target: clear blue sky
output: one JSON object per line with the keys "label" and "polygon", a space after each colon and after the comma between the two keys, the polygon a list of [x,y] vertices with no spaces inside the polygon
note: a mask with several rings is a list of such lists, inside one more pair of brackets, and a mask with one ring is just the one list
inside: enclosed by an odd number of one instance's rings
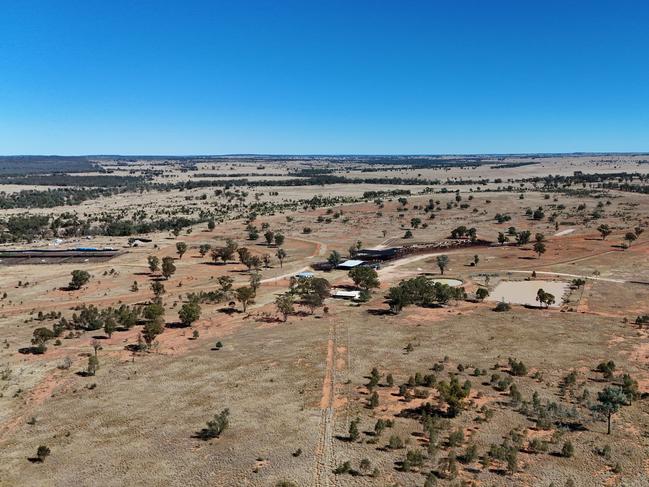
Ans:
{"label": "clear blue sky", "polygon": [[596,151],[649,151],[649,1],[508,0],[384,1],[219,1],[0,0],[0,154],[62,154],[385,153],[462,153]]}

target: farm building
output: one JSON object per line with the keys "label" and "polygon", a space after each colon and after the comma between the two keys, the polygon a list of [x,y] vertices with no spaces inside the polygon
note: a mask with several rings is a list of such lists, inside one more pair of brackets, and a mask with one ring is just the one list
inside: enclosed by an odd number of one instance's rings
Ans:
{"label": "farm building", "polygon": [[385,261],[393,259],[397,257],[402,249],[401,247],[391,247],[393,248],[377,249],[362,249],[355,253],[355,257],[368,261]]}
{"label": "farm building", "polygon": [[314,272],[304,271],[295,275],[296,278],[301,279],[305,279],[309,278],[314,277]]}
{"label": "farm building", "polygon": [[337,290],[331,294],[332,297],[337,298],[346,299],[357,300],[361,297],[360,296],[361,291],[357,290]]}
{"label": "farm building", "polygon": [[364,264],[366,262],[362,260],[351,259],[345,261],[341,263],[337,266],[338,269],[347,270],[357,267]]}

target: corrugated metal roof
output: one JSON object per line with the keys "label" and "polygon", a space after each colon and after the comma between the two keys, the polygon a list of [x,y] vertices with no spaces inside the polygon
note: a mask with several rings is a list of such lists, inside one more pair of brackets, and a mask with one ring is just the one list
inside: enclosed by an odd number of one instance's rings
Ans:
{"label": "corrugated metal roof", "polygon": [[332,295],[335,297],[343,297],[356,298],[360,297],[360,291],[356,290],[347,291],[345,290],[338,290]]}
{"label": "corrugated metal roof", "polygon": [[364,263],[364,261],[360,260],[345,260],[347,261],[341,263],[338,267],[349,267],[349,268],[358,266]]}

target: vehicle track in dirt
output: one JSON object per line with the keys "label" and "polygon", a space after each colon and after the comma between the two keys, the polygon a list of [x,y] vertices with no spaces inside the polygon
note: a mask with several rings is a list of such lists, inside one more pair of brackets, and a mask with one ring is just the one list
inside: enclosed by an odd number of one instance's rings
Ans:
{"label": "vehicle track in dirt", "polygon": [[315,457],[315,469],[313,483],[314,487],[327,487],[336,485],[335,478],[332,474],[334,466],[333,443],[334,421],[334,406],[336,375],[336,323],[332,320],[329,330],[325,374],[323,382],[320,406],[321,411]]}

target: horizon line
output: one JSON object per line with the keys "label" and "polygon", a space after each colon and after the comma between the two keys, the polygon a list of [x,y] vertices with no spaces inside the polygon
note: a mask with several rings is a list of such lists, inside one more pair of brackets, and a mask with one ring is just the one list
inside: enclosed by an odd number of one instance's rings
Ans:
{"label": "horizon line", "polygon": [[649,155],[649,151],[573,151],[569,152],[504,152],[482,153],[473,152],[461,153],[234,153],[212,154],[207,153],[197,154],[186,153],[168,154],[79,154],[0,154],[0,158],[48,157],[69,157],[102,158],[113,157],[117,158],[136,157],[185,158],[192,157],[207,158],[244,157],[457,157],[534,156],[557,156],[620,155]]}

